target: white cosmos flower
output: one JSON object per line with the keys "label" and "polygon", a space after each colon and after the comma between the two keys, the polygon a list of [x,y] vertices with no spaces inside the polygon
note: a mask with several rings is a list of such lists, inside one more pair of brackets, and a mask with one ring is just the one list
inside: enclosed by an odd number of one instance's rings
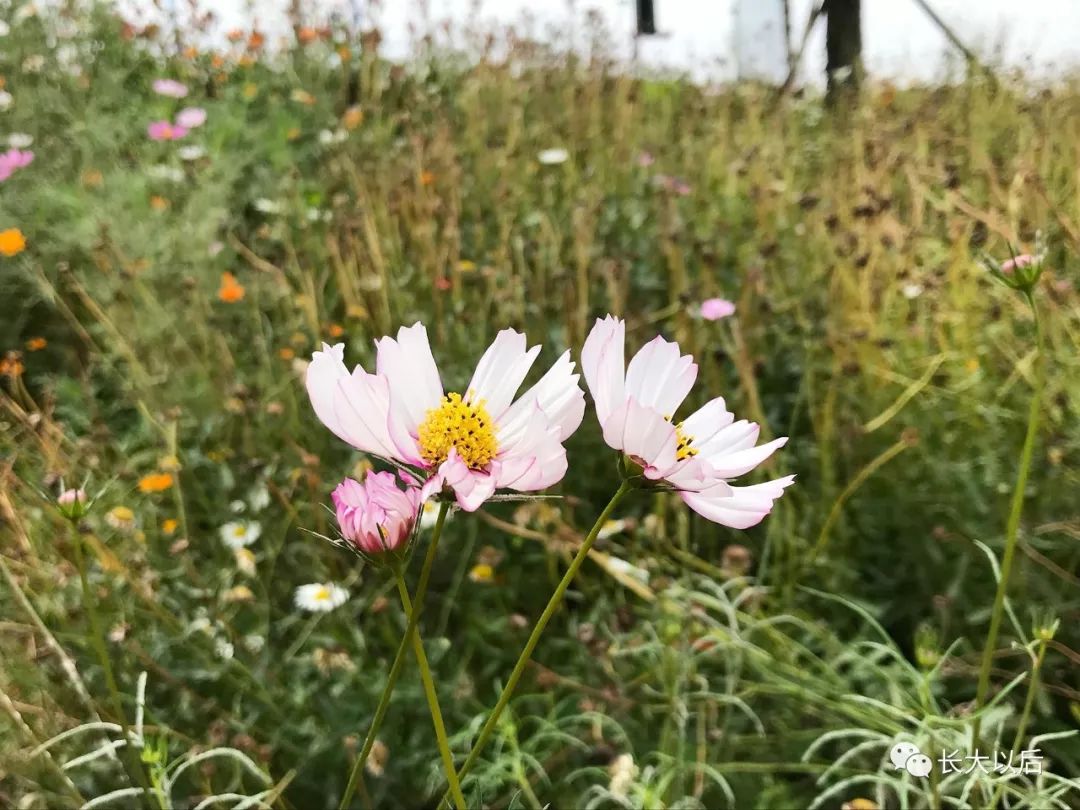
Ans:
{"label": "white cosmos flower", "polygon": [[463,510],[474,511],[499,488],[525,492],[543,489],[562,479],[568,466],[563,443],[581,423],[585,399],[567,350],[541,379],[515,401],[515,396],[541,347],[527,348],[525,335],[510,329],[501,331],[479,362],[464,395],[445,391],[430,348],[426,328],[420,323],[399,329],[396,340],[387,336],[377,341],[376,373],[371,374],[358,366],[350,374],[343,361],[344,343],[315,352],[306,374],[307,389],[318,418],[338,436],[361,451],[411,466],[424,484],[424,499],[449,484]]}
{"label": "white cosmos flower", "polygon": [[544,165],[555,165],[564,163],[569,158],[569,154],[567,150],[562,148],[551,148],[540,151],[536,157],[540,163]]}
{"label": "white cosmos flower", "polygon": [[9,147],[17,149],[28,149],[33,143],[33,136],[27,133],[15,132],[8,135],[7,142]]}
{"label": "white cosmos flower", "polygon": [[261,527],[259,523],[248,521],[230,521],[221,527],[220,534],[223,541],[229,548],[238,549],[248,546],[255,542],[261,534]]}
{"label": "white cosmos flower", "polygon": [[732,486],[727,482],[754,469],[788,441],[783,437],[756,447],[760,426],[743,420],[735,421],[722,398],[714,398],[678,424],[673,417],[693,386],[698,370],[691,356],[681,356],[679,346],[659,336],[645,346],[624,367],[625,323],[610,316],[596,322],[582,349],[582,371],[594,400],[605,442],[641,466],[646,479],[666,482],[677,490],[686,504],[705,518],[733,528],[744,529],[758,524],[771,510],[773,502],[794,479],[794,475],[751,486]]}
{"label": "white cosmos flower", "polygon": [[300,609],[311,612],[328,612],[344,604],[349,599],[349,594],[346,589],[333,583],[314,583],[297,587],[294,596],[295,605]]}

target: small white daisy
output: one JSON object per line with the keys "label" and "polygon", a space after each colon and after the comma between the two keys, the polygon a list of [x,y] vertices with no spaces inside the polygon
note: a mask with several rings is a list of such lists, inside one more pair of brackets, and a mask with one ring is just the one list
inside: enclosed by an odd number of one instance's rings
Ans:
{"label": "small white daisy", "polygon": [[9,109],[12,105],[14,100],[12,95],[6,91],[0,90],[0,111]]}
{"label": "small white daisy", "polygon": [[271,496],[269,490],[264,486],[260,484],[253,488],[248,495],[248,503],[254,512],[258,512],[267,508],[271,502]]}
{"label": "small white daisy", "polygon": [[236,549],[242,548],[250,545],[258,539],[261,533],[261,527],[257,522],[241,521],[231,521],[221,526],[220,533],[223,541],[229,548]]}
{"label": "small white daisy", "polygon": [[553,148],[543,150],[537,154],[537,158],[540,163],[544,165],[557,165],[566,162],[569,157],[568,150],[561,148]]}
{"label": "small white daisy", "polygon": [[294,599],[296,607],[309,612],[328,612],[344,604],[349,597],[348,591],[344,588],[333,583],[313,583],[298,587],[295,592]]}
{"label": "small white daisy", "polygon": [[8,135],[7,142],[9,147],[17,149],[28,149],[32,144],[34,139],[32,135],[25,133],[15,132]]}
{"label": "small white daisy", "polygon": [[262,213],[269,214],[276,214],[281,212],[282,206],[276,201],[266,198],[259,198],[254,201],[254,208]]}
{"label": "small white daisy", "polygon": [[924,288],[921,284],[913,283],[903,285],[902,292],[904,297],[910,300],[919,297],[924,292]]}
{"label": "small white daisy", "polygon": [[185,161],[195,161],[200,159],[206,154],[204,149],[198,145],[189,145],[183,147],[178,150],[178,156]]}

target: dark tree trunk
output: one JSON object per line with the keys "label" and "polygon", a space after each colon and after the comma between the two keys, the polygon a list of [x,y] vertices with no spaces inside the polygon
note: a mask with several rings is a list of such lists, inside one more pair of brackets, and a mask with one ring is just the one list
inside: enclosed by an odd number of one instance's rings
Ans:
{"label": "dark tree trunk", "polygon": [[861,76],[861,0],[825,0],[824,12],[827,16],[827,29],[826,36],[828,97],[832,102],[842,95],[847,95],[857,90]]}
{"label": "dark tree trunk", "polygon": [[637,30],[637,35],[654,35],[657,33],[655,21],[655,12],[653,0],[636,0]]}

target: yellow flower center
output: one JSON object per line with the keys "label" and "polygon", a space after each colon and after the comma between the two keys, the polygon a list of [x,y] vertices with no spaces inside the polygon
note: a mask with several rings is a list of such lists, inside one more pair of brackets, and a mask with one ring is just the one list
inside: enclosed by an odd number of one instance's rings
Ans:
{"label": "yellow flower center", "polygon": [[242,525],[238,525],[233,528],[233,536],[237,538],[242,538],[247,534],[246,526]]}
{"label": "yellow flower center", "polygon": [[439,407],[429,410],[423,422],[418,429],[418,441],[422,458],[431,466],[437,466],[446,460],[452,447],[458,455],[469,468],[476,470],[484,469],[499,451],[492,422],[483,401],[475,403],[468,402],[458,393],[448,393]]}
{"label": "yellow flower center", "polygon": [[321,586],[313,593],[313,599],[318,602],[330,600],[331,594],[329,589],[325,586]]}
{"label": "yellow flower center", "polygon": [[[684,431],[683,423],[675,424],[677,444],[676,457],[677,461],[681,461],[699,454],[699,450],[691,445],[695,438]],[[666,421],[671,422],[673,417],[669,415],[664,417]]]}

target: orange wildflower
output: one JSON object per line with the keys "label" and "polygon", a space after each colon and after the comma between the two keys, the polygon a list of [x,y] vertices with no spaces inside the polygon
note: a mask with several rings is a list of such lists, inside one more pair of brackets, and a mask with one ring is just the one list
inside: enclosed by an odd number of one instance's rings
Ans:
{"label": "orange wildflower", "polygon": [[431,186],[435,181],[435,175],[433,172],[424,170],[419,174],[419,181],[422,186]]}
{"label": "orange wildflower", "polygon": [[357,106],[352,106],[347,109],[342,118],[342,123],[347,130],[354,130],[364,121],[364,114],[361,108]]}
{"label": "orange wildflower", "polygon": [[281,347],[278,352],[278,356],[282,359],[287,361],[295,358],[295,351],[290,347]]}
{"label": "orange wildflower", "polygon": [[91,168],[83,171],[81,175],[81,181],[84,186],[88,188],[95,188],[100,187],[103,183],[103,175],[101,171],[96,169]]}
{"label": "orange wildflower", "polygon": [[240,29],[232,29],[227,33],[227,37],[230,42],[238,42],[244,38],[244,32]]}
{"label": "orange wildflower", "polygon": [[0,232],[0,254],[8,257],[12,257],[22,252],[26,246],[26,241],[24,236],[19,228],[10,228]]}
{"label": "orange wildflower", "polygon": [[316,29],[306,26],[297,29],[297,38],[300,43],[305,45],[309,44],[317,39],[319,35]]}
{"label": "orange wildflower", "polygon": [[24,371],[24,367],[21,361],[21,356],[19,352],[13,351],[9,351],[0,361],[0,376],[6,376],[13,379],[22,375]]}
{"label": "orange wildflower", "polygon": [[173,485],[174,481],[173,476],[169,473],[152,473],[141,478],[138,484],[139,492],[148,493],[157,493],[168,489]]}
{"label": "orange wildflower", "polygon": [[252,32],[248,38],[247,44],[249,49],[258,50],[265,44],[265,36],[257,30]]}
{"label": "orange wildflower", "polygon": [[161,525],[162,532],[167,536],[173,535],[178,527],[178,520],[170,518],[163,521]]}
{"label": "orange wildflower", "polygon": [[39,351],[47,347],[47,340],[43,337],[34,337],[26,341],[26,349],[31,352]]}
{"label": "orange wildflower", "polygon": [[165,198],[159,195],[155,195],[150,198],[150,206],[156,211],[160,212],[166,210],[169,206],[169,201]]}
{"label": "orange wildflower", "polygon": [[332,322],[327,328],[328,337],[335,338],[342,336],[345,330],[341,325]]}
{"label": "orange wildflower", "polygon": [[235,303],[240,301],[244,298],[245,290],[232,273],[224,272],[221,278],[221,284],[218,291],[218,298],[225,303]]}

